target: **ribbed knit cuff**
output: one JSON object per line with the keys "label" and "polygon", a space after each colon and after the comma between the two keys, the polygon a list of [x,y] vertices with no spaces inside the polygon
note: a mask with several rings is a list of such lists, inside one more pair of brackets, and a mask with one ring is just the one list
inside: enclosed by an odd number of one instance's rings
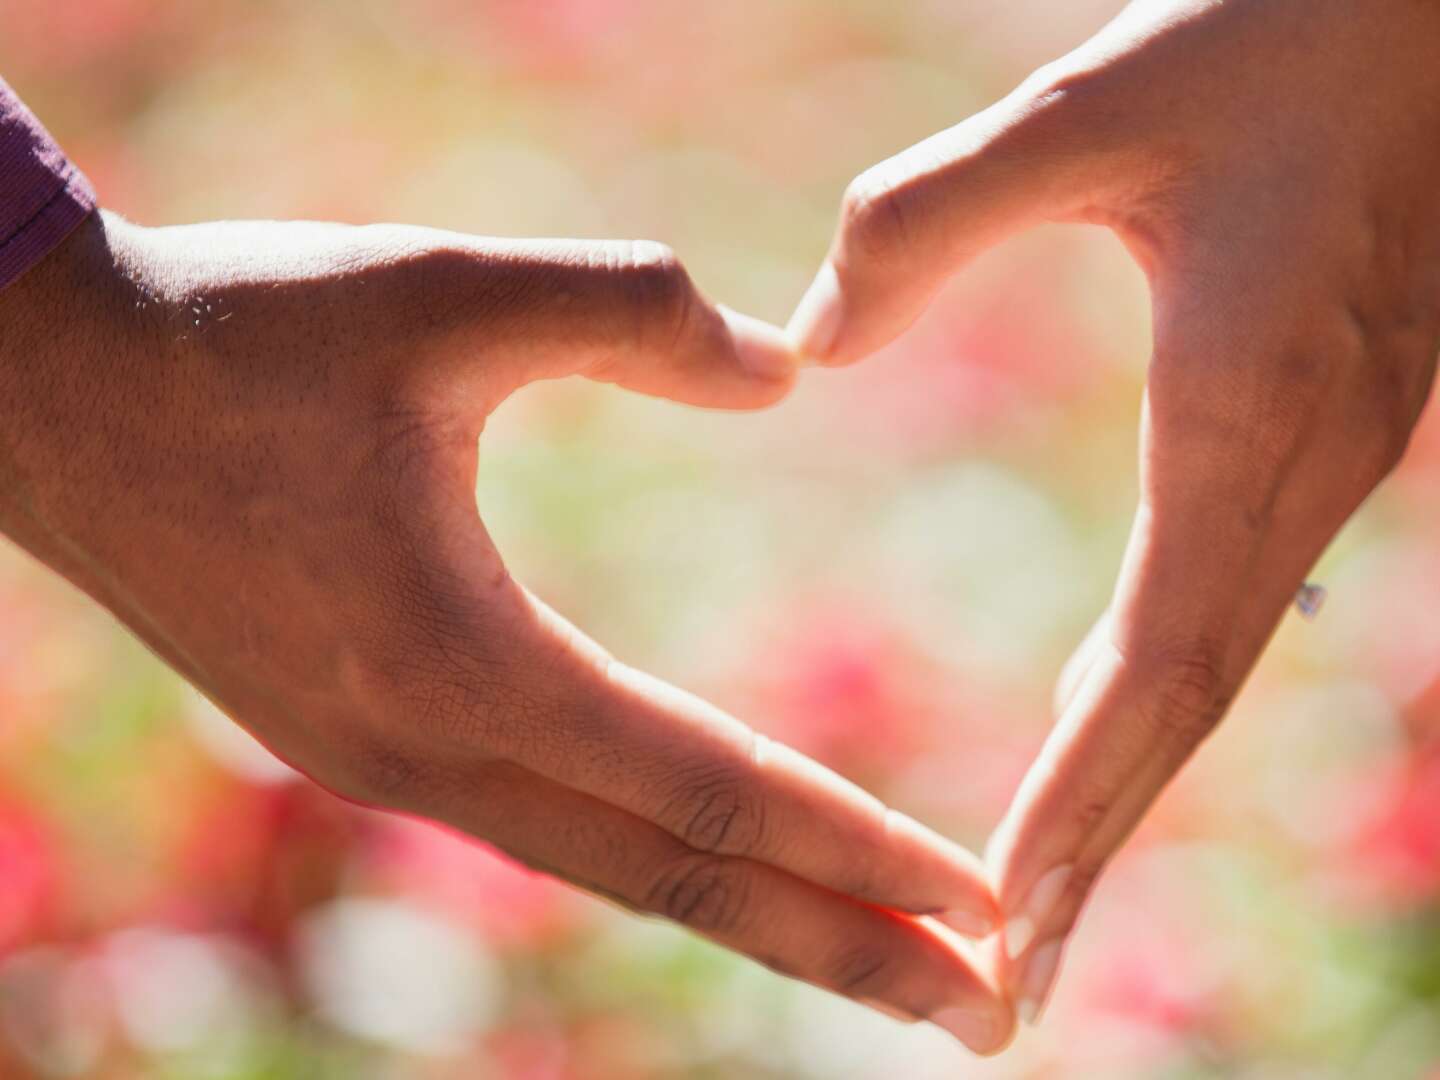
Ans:
{"label": "ribbed knit cuff", "polygon": [[37,119],[0,78],[0,288],[4,288],[51,251],[96,208],[96,196],[87,179],[69,161]]}

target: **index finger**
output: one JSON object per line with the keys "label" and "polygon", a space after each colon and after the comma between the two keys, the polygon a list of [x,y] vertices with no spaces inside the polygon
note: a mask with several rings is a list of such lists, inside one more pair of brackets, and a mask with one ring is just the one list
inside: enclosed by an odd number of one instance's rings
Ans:
{"label": "index finger", "polygon": [[542,603],[529,597],[535,616],[532,631],[543,654],[561,657],[546,685],[552,722],[546,738],[512,745],[513,760],[550,778],[655,823],[694,850],[764,862],[852,899],[913,914],[934,915],[961,933],[983,937],[999,925],[998,910],[980,859],[799,752],[758,734],[737,719],[687,693],[616,662]]}

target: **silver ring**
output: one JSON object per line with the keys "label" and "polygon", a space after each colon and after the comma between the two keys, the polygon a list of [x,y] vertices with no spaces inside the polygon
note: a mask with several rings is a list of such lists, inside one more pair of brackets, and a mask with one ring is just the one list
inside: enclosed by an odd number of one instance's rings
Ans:
{"label": "silver ring", "polygon": [[1319,615],[1328,595],[1327,588],[1317,583],[1305,582],[1297,592],[1294,603],[1301,616],[1308,620],[1312,620]]}

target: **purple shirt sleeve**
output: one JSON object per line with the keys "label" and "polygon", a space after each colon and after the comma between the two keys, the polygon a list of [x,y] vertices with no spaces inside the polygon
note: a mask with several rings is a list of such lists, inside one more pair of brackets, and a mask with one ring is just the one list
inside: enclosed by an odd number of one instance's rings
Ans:
{"label": "purple shirt sleeve", "polygon": [[4,288],[40,260],[92,212],[97,202],[88,180],[72,164],[4,80],[0,78],[0,288]]}

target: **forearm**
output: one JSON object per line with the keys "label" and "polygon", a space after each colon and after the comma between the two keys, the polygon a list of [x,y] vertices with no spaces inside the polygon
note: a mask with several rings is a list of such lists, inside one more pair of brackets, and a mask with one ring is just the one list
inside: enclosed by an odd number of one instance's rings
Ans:
{"label": "forearm", "polygon": [[76,276],[83,252],[93,245],[92,228],[83,227],[72,232],[0,292],[0,533],[30,548],[25,534],[39,512],[37,482],[63,466],[66,455],[74,451],[84,422],[77,412],[74,390],[79,344],[76,336],[85,332],[67,302],[87,291]]}

